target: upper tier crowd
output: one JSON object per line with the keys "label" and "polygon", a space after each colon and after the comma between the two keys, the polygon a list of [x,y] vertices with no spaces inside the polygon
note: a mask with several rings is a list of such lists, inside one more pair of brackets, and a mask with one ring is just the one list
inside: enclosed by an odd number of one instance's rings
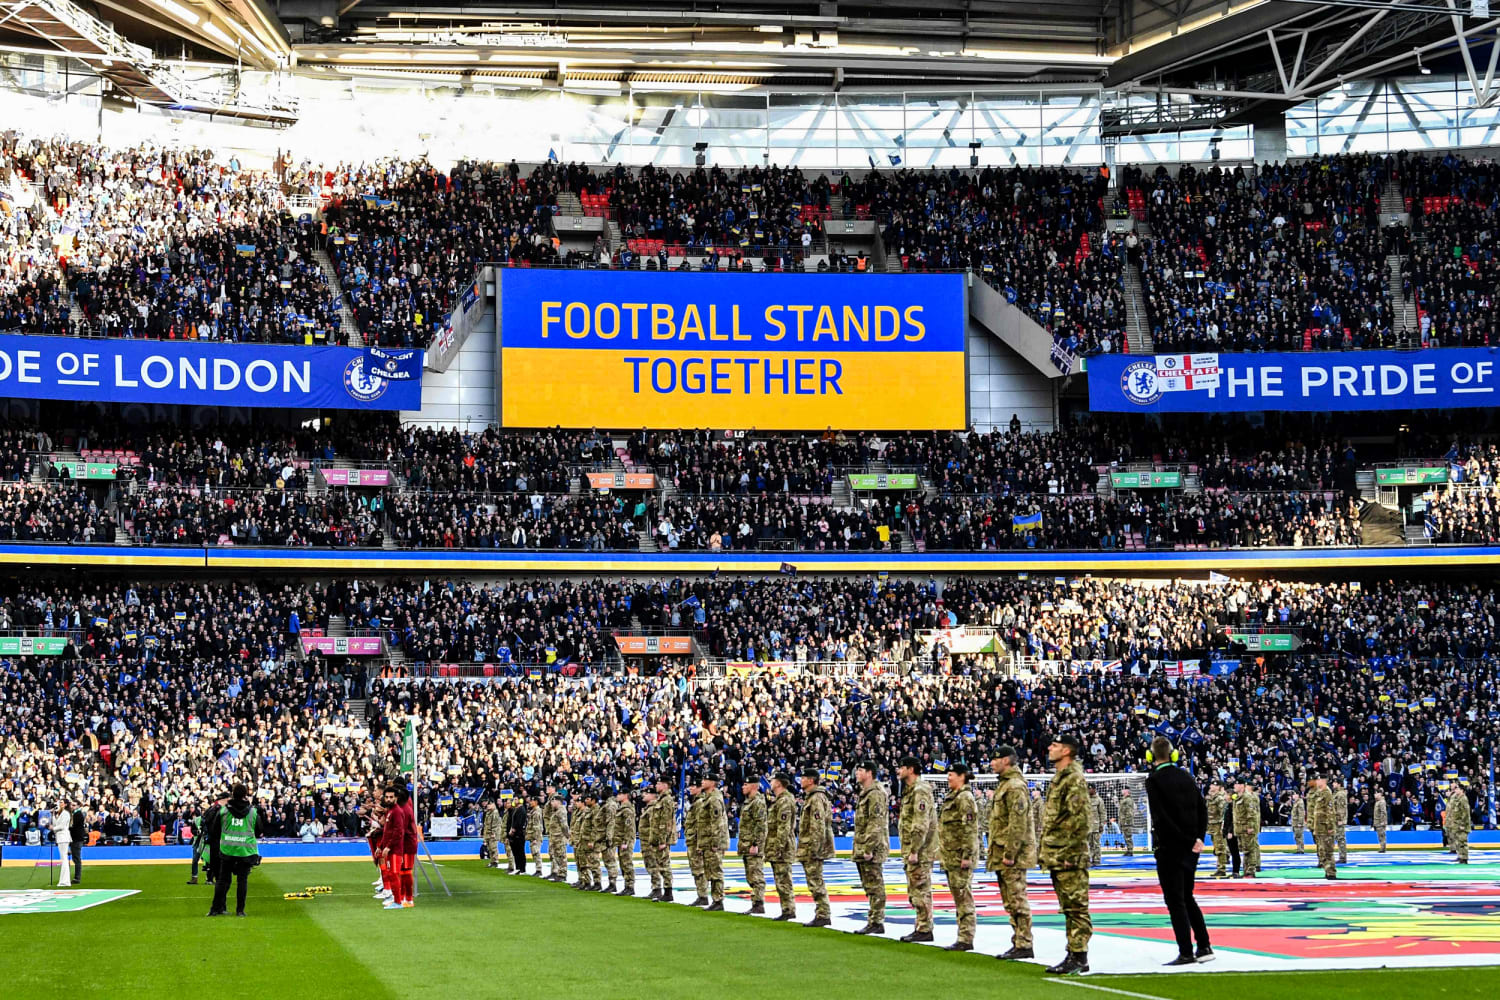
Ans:
{"label": "upper tier crowd", "polygon": [[[52,630],[70,637],[63,657],[0,662],[0,795],[11,825],[28,826],[67,789],[91,803],[103,835],[122,838],[161,830],[173,838],[225,782],[245,781],[262,792],[274,833],[294,837],[314,820],[327,832],[357,833],[358,789],[394,771],[397,734],[409,714],[419,718],[425,810],[466,811],[477,798],[551,781],[575,788],[710,767],[737,774],[813,764],[829,771],[840,808],[853,803],[852,761],[873,757],[888,778],[901,755],[914,754],[932,771],[957,761],[982,762],[1001,742],[1019,746],[1027,771],[1044,770],[1048,736],[1064,728],[1081,734],[1090,771],[1134,771],[1150,735],[1170,734],[1199,778],[1246,771],[1265,794],[1267,822],[1284,821],[1304,768],[1335,767],[1351,780],[1351,821],[1367,821],[1375,787],[1387,790],[1393,824],[1432,822],[1448,775],[1464,780],[1485,823],[1490,753],[1500,735],[1496,683],[1500,590],[1486,583],[1372,580],[1335,584],[1266,580],[1220,583],[995,577],[950,580],[774,577],[680,580],[519,580],[487,584],[448,580],[267,584],[11,580],[0,602],[0,632]],[[369,679],[360,660],[296,655],[299,636],[336,623],[369,627],[414,659],[490,663],[494,676],[481,679]],[[613,633],[676,626],[703,650],[686,659],[618,657]],[[958,655],[924,640],[926,629],[960,624],[994,629],[1005,653]],[[1249,655],[1225,632],[1289,632],[1301,646],[1294,653]],[[747,673],[718,674],[709,656],[751,665]]]}
{"label": "upper tier crowd", "polygon": [[[1499,272],[1494,244],[1500,197],[1496,166],[1454,154],[1345,155],[1255,167],[1125,167],[1114,181],[1102,170],[1047,167],[872,171],[835,178],[783,167],[668,169],[462,162],[445,169],[421,159],[321,166],[280,156],[270,170],[251,169],[207,151],[108,146],[0,135],[0,188],[9,210],[0,214],[0,329],[64,334],[82,322],[92,335],[313,343],[341,343],[341,307],[346,306],[368,344],[422,347],[440,331],[480,265],[737,268],[874,270],[870,261],[829,252],[821,226],[828,219],[873,219],[889,256],[909,271],[973,269],[1077,355],[1121,351],[1126,327],[1125,274],[1139,268],[1147,323],[1158,350],[1338,350],[1416,342],[1431,346],[1490,345]],[[588,213],[611,216],[624,238],[617,252],[562,253],[552,225],[560,197],[580,199]],[[1381,228],[1382,194],[1400,198],[1409,223]],[[340,303],[317,258],[326,251],[346,299]],[[1132,216],[1137,230],[1105,232],[1109,216]],[[321,218],[288,214],[306,203],[324,206]]]}
{"label": "upper tier crowd", "polygon": [[[1393,418],[1286,415],[1255,426],[1230,419],[1173,418],[1166,421],[1099,415],[1067,420],[1055,431],[1028,430],[1017,421],[988,433],[727,434],[702,431],[639,431],[618,436],[594,431],[444,430],[401,425],[392,417],[326,422],[288,429],[245,425],[191,429],[163,423],[124,426],[80,409],[74,417],[0,427],[0,540],[205,545],[634,551],[964,551],[1356,546],[1366,544],[1365,505],[1356,491],[1357,474],[1383,465],[1447,466],[1451,481],[1403,498],[1430,538],[1443,543],[1494,544],[1498,538],[1495,447],[1483,421],[1434,418],[1417,431]],[[1144,467],[1179,474],[1179,487],[1142,489],[1113,486],[1113,473]],[[328,473],[356,465],[380,471],[382,485],[328,485]],[[892,489],[854,488],[849,475],[873,471],[917,475]],[[621,470],[655,478],[622,489],[593,490],[588,475]],[[58,456],[114,471],[114,477],[74,479],[79,470]]]}

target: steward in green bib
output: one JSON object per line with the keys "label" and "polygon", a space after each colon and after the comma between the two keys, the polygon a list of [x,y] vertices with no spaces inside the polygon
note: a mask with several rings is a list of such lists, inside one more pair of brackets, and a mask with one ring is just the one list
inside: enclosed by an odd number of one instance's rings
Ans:
{"label": "steward in green bib", "polygon": [[230,801],[212,816],[205,830],[205,836],[210,844],[217,845],[220,859],[215,876],[214,898],[208,916],[221,916],[226,914],[227,897],[231,878],[236,880],[236,916],[244,918],[248,876],[251,869],[259,864],[258,837],[265,833],[265,822],[260,810],[250,800],[245,784],[236,784],[231,791]]}

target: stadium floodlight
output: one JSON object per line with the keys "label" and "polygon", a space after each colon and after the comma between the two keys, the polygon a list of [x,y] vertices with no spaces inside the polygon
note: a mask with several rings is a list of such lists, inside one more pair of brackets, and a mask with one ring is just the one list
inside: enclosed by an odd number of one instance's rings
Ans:
{"label": "stadium floodlight", "polygon": [[700,141],[694,144],[695,158],[695,164],[700,167],[704,166],[706,162],[706,158],[705,154],[709,144],[703,141]]}
{"label": "stadium floodlight", "polygon": [[983,145],[982,141],[971,141],[968,145],[971,151],[969,162],[970,167],[975,169],[979,164],[979,158],[978,151]]}
{"label": "stadium floodlight", "polygon": [[1416,53],[1417,67],[1421,75],[1431,75],[1432,71],[1430,67],[1425,66],[1420,50],[1414,50]]}

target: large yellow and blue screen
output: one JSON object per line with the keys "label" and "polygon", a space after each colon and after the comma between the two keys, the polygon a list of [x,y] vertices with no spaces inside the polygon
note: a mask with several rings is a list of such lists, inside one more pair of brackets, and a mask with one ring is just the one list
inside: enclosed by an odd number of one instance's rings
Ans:
{"label": "large yellow and blue screen", "polygon": [[499,292],[501,420],[507,427],[698,428],[789,430],[854,429],[963,429],[966,417],[963,277],[956,275],[818,274],[762,274],[508,269],[501,274]]}

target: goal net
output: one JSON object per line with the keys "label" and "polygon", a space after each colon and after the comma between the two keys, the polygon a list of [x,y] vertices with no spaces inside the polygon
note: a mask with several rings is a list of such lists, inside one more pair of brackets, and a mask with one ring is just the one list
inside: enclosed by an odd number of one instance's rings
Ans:
{"label": "goal net", "polygon": [[[1132,845],[1135,850],[1149,853],[1152,846],[1144,773],[1100,773],[1084,775],[1091,789],[1097,789],[1105,809],[1105,823],[1101,831],[1101,847],[1106,850],[1124,850],[1125,844],[1121,821],[1122,809],[1133,818],[1133,825],[1128,819],[1124,826],[1132,828]],[[998,782],[997,774],[971,774],[970,786],[977,795],[983,795],[988,802]],[[1044,799],[1054,774],[1048,773],[1028,773],[1024,775],[1028,788],[1039,791]],[[925,774],[922,779],[931,784],[939,803],[948,790],[946,773]]]}

